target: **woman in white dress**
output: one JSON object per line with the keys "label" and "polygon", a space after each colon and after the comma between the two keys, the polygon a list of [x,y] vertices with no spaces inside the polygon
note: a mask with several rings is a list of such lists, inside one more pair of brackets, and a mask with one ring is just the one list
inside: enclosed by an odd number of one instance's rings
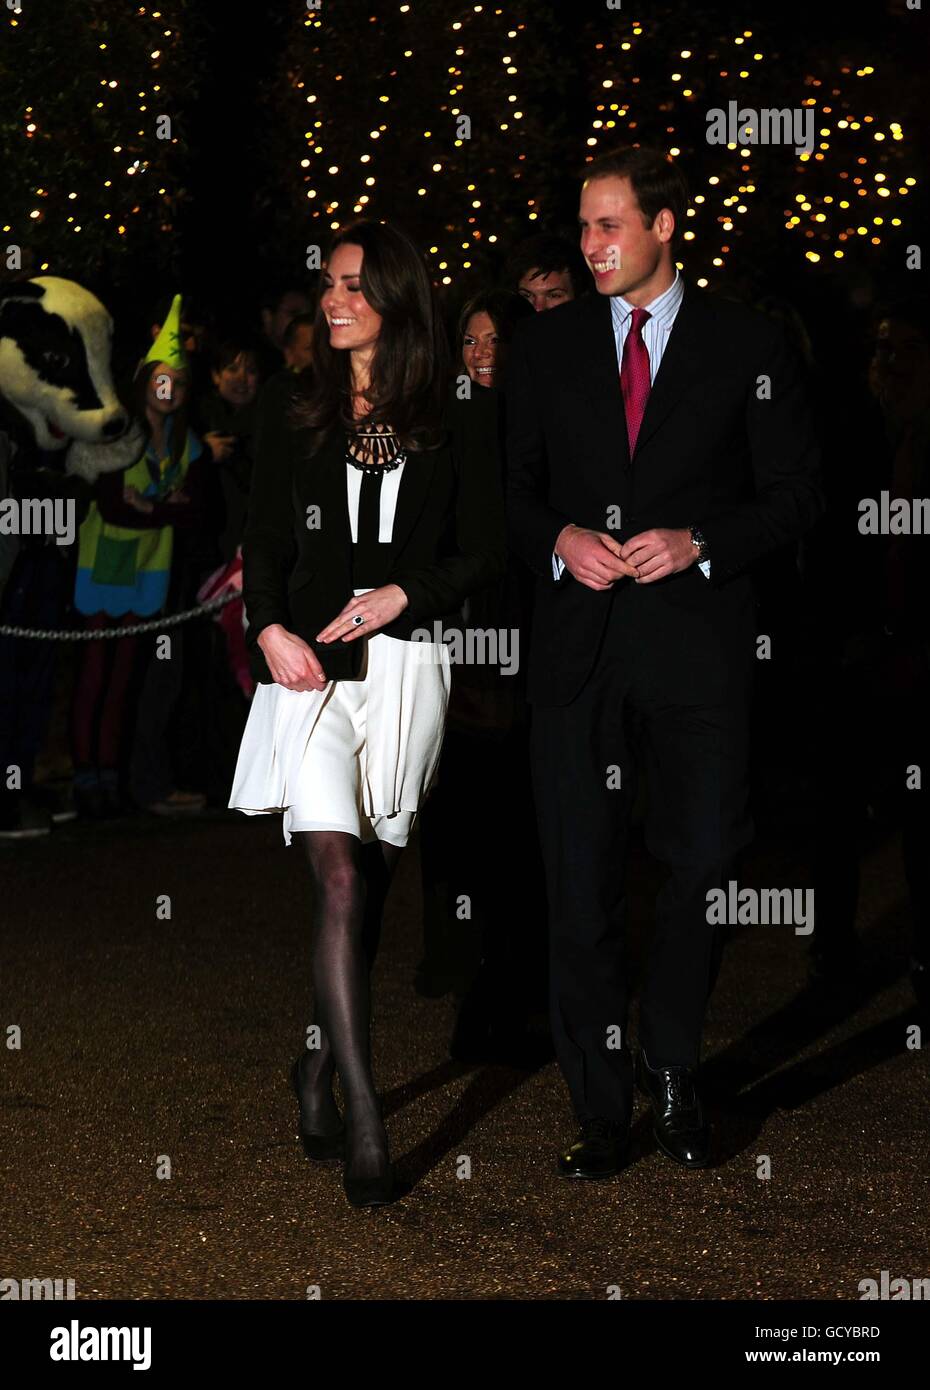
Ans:
{"label": "woman in white dress", "polygon": [[[305,1153],[316,1160],[344,1157],[345,1194],[354,1206],[382,1205],[394,1196],[393,1170],[370,1062],[370,973],[387,886],[438,767],[450,687],[449,654],[440,637],[468,595],[499,579],[507,560],[496,412],[479,398],[459,400],[451,385],[445,339],[425,266],[413,242],[391,225],[362,221],[340,231],[333,242],[316,315],[312,390],[289,419],[260,434],[243,551],[243,589],[255,691],[228,805],[249,814],[282,811],[285,844],[298,841],[306,855],[315,887],[310,967],[321,1046],[305,1050],[293,1070]],[[338,1071],[345,1107],[344,1122],[332,1094],[333,1071]]]}

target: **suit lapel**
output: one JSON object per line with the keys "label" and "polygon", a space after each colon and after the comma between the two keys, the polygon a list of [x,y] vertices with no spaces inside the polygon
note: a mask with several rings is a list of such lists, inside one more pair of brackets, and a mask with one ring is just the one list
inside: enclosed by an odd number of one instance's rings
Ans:
{"label": "suit lapel", "polygon": [[683,296],[664,350],[660,364],[651,388],[636,444],[635,457],[638,457],[692,381],[699,368],[706,365],[706,348],[704,308],[697,291],[685,280]]}
{"label": "suit lapel", "polygon": [[[661,426],[698,371],[706,365],[706,338],[707,309],[700,293],[685,278],[683,296],[654,381],[651,388],[636,444],[635,459]],[[579,360],[589,365],[584,378],[584,387],[600,422],[604,438],[610,440],[615,459],[625,471],[630,467],[627,427],[609,296],[590,296],[587,318],[582,327],[584,345]]]}
{"label": "suit lapel", "polygon": [[588,313],[582,325],[582,343],[578,361],[582,366],[584,388],[600,423],[598,433],[602,439],[609,442],[609,449],[605,449],[609,471],[612,475],[617,464],[625,471],[630,467],[628,436],[609,297],[592,292],[587,301]]}

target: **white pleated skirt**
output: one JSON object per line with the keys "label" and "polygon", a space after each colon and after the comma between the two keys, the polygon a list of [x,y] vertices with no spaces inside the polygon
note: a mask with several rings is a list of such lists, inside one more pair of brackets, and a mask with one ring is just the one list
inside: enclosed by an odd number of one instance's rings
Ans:
{"label": "white pleated skirt", "polygon": [[359,680],[331,680],[322,691],[296,692],[277,684],[257,684],[239,751],[228,807],[249,815],[283,813],[284,844],[289,845],[294,831],[339,830],[356,835],[364,844],[379,838],[401,846],[406,844],[417,813],[436,776],[443,740],[451,683],[450,655],[446,644],[408,642],[377,633],[361,640],[366,648]]}

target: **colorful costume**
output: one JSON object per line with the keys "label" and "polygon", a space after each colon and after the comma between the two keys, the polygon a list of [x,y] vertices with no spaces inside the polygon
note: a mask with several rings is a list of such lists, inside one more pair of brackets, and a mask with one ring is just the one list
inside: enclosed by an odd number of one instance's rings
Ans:
{"label": "colorful costume", "polygon": [[[75,608],[86,615],[102,612],[116,618],[129,612],[146,617],[158,612],[165,606],[170,578],[174,535],[174,525],[129,527],[106,522],[94,501],[80,529]],[[172,461],[174,418],[165,416],[164,453],[160,458],[151,439],[142,456],[123,474],[123,487],[133,487],[145,498],[157,504],[166,501],[173,492],[183,488],[189,468],[203,450],[198,438],[189,430],[180,459]],[[164,324],[143,361],[163,363],[177,370],[188,370],[189,361],[181,339],[181,297],[176,294]]]}
{"label": "colorful costume", "polygon": [[[95,501],[80,529],[75,608],[87,615],[103,611],[114,617],[130,612],[145,617],[163,609],[168,589],[173,548],[173,527],[169,525],[154,528],[136,529],[105,523]],[[150,441],[143,456],[124,473],[124,486],[134,486],[144,498],[157,502],[164,501],[172,491],[183,487],[189,466],[203,451],[195,435],[189,431],[182,455],[176,464],[171,461],[172,419],[166,418],[165,454],[160,459]]]}

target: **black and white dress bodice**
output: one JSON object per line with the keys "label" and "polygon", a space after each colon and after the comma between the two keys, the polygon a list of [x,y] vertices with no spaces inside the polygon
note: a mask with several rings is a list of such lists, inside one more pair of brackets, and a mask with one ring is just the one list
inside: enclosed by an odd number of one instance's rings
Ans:
{"label": "black and white dress bodice", "polygon": [[347,448],[346,465],[347,498],[353,547],[352,583],[354,589],[378,588],[388,581],[389,552],[398,495],[407,456],[394,435],[380,430],[374,439],[370,436],[350,437]]}

